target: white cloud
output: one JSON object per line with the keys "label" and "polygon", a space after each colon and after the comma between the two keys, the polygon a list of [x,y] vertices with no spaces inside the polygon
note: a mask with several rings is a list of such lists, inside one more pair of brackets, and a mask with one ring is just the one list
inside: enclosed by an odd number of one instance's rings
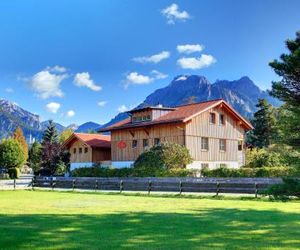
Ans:
{"label": "white cloud", "polygon": [[118,107],[117,111],[122,113],[130,110],[130,108],[125,105],[120,105],[122,106]]}
{"label": "white cloud", "polygon": [[69,110],[66,114],[67,118],[71,118],[71,117],[75,116],[75,111],[73,110]]}
{"label": "white cloud", "polygon": [[76,86],[81,87],[86,87],[94,91],[98,91],[102,90],[102,87],[98,85],[97,86],[91,78],[89,73],[87,72],[83,72],[81,73],[77,73],[74,78],[74,82]]}
{"label": "white cloud", "polygon": [[107,101],[100,101],[96,104],[100,107],[104,107],[107,103]]}
{"label": "white cloud", "polygon": [[176,21],[185,21],[190,18],[191,18],[190,14],[186,11],[180,11],[178,5],[174,3],[172,4],[161,11],[162,15],[166,17],[167,19],[167,23],[170,24],[175,24]]}
{"label": "white cloud", "polygon": [[139,63],[157,63],[161,61],[170,57],[170,52],[168,51],[163,51],[159,53],[151,56],[146,56],[133,58],[132,60]]}
{"label": "white cloud", "polygon": [[66,74],[58,74],[52,73],[48,70],[45,69],[37,73],[31,77],[32,78],[27,79],[31,88],[37,93],[40,98],[45,99],[52,97],[62,97],[65,95],[64,94],[60,88],[61,83],[64,79],[68,77],[68,75]]}
{"label": "white cloud", "polygon": [[56,114],[59,109],[60,109],[61,105],[59,103],[53,102],[51,102],[47,104],[46,107],[47,112]]}
{"label": "white cloud", "polygon": [[184,69],[199,69],[207,67],[216,62],[216,60],[213,56],[204,54],[201,55],[201,56],[197,58],[195,57],[184,57],[177,60],[177,64]]}
{"label": "white cloud", "polygon": [[151,73],[152,74],[153,74],[155,79],[164,79],[168,77],[168,75],[156,70],[152,70]]}
{"label": "white cloud", "polygon": [[15,90],[11,88],[7,88],[6,87],[5,92],[9,93],[13,93],[14,91]]}
{"label": "white cloud", "polygon": [[52,67],[47,66],[45,70],[46,70],[53,73],[64,73],[68,70],[66,68],[61,66],[56,65]]}
{"label": "white cloud", "polygon": [[204,46],[199,44],[187,44],[183,45],[179,45],[177,46],[177,50],[179,53],[183,53],[190,54],[196,52],[201,52],[204,48]]}
{"label": "white cloud", "polygon": [[129,73],[126,77],[128,85],[129,84],[133,84],[142,85],[151,83],[154,79],[151,77],[137,73],[138,72],[133,72]]}

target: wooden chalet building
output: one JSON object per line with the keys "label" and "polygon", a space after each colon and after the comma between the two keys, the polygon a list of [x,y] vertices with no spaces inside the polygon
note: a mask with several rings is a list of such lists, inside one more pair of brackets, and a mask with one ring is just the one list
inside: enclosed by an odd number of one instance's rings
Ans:
{"label": "wooden chalet building", "polygon": [[89,167],[96,163],[100,163],[104,165],[111,165],[111,142],[110,136],[96,134],[74,133],[65,141],[64,146],[70,153],[71,157],[70,155],[71,170],[80,167]]}
{"label": "wooden chalet building", "polygon": [[168,108],[160,106],[147,107],[133,110],[129,112],[130,117],[107,128],[100,130],[100,132],[111,131],[111,142],[112,166],[117,167],[130,167],[140,154],[149,147],[167,141],[185,145],[189,150],[194,161],[188,168],[200,169],[204,167],[214,168],[222,166],[237,168],[245,163],[245,155],[244,146],[245,132],[253,128],[251,124],[238,113],[222,99],[209,101],[179,106],[172,108]]}

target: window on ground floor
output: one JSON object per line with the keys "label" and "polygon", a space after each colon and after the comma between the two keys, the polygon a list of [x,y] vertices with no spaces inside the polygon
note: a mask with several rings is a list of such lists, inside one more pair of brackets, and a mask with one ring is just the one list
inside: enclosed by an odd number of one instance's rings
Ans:
{"label": "window on ground floor", "polygon": [[154,145],[157,145],[155,146],[160,145],[160,138],[154,138]]}
{"label": "window on ground floor", "polygon": [[241,141],[238,141],[238,151],[242,151],[243,149],[243,141],[239,140]]}
{"label": "window on ground floor", "polygon": [[222,151],[226,151],[226,140],[224,139],[220,139],[219,142],[219,150]]}
{"label": "window on ground floor", "polygon": [[201,137],[201,150],[209,150],[208,138],[206,137]]}

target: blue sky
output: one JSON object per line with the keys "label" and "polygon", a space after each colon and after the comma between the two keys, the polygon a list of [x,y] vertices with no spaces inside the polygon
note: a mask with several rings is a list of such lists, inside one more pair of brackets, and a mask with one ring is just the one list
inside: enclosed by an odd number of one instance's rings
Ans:
{"label": "blue sky", "polygon": [[284,42],[287,38],[294,38],[296,31],[300,29],[300,1],[259,0],[255,1],[215,1],[211,0],[195,1],[106,0],[101,1],[69,0],[2,0],[0,6],[0,97],[16,102],[22,107],[41,116],[43,120],[51,118],[65,125],[72,123],[80,124],[87,121],[102,123],[107,122],[121,110],[131,108],[143,101],[145,97],[156,89],[166,86],[177,74],[194,74],[205,75],[212,83],[217,79],[235,80],[246,74],[263,89],[267,89],[276,76],[267,63],[285,51]]}

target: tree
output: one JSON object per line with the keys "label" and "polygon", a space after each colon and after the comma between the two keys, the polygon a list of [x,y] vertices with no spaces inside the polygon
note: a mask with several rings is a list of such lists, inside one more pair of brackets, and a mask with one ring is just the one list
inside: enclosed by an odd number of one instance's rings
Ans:
{"label": "tree", "polygon": [[185,167],[192,162],[192,158],[188,150],[185,146],[173,143],[166,142],[160,145],[154,146],[142,153],[137,159],[134,164],[134,169],[139,176],[155,176],[159,175],[159,173],[163,171],[167,171],[173,169],[181,169]]}
{"label": "tree", "polygon": [[59,141],[60,143],[64,143],[74,132],[73,130],[69,128],[70,129],[67,129],[62,132],[59,137]]}
{"label": "tree", "polygon": [[34,172],[38,172],[40,170],[42,161],[42,147],[40,143],[36,142],[34,142],[31,147],[29,151],[29,156],[28,161],[29,165],[33,170]]}
{"label": "tree", "polygon": [[276,121],[274,112],[274,108],[264,99],[259,99],[258,103],[256,106],[258,109],[256,113],[255,111],[254,118],[252,121],[253,126],[254,124],[254,129],[248,136],[248,142],[254,145],[255,146],[260,148],[269,146],[276,136],[276,125],[275,127]]}
{"label": "tree", "polygon": [[22,129],[19,126],[15,131],[13,135],[13,138],[18,141],[21,145],[24,153],[25,161],[27,161],[28,157],[28,144],[27,144],[24,136],[23,133]]}
{"label": "tree", "polygon": [[58,139],[59,139],[56,127],[52,120],[50,120],[47,127],[44,132],[43,135],[43,142],[58,143]]}
{"label": "tree", "polygon": [[278,98],[287,104],[282,108],[286,108],[286,112],[282,111],[282,116],[278,122],[283,122],[286,126],[282,131],[285,142],[286,143],[292,146],[300,148],[300,30],[296,34],[296,40],[287,40],[286,45],[289,52],[288,54],[282,54],[280,57],[280,61],[276,60],[272,61],[269,65],[274,69],[275,73],[281,77],[281,81],[273,82],[272,85],[272,89],[270,92],[271,95]]}
{"label": "tree", "polygon": [[25,158],[23,149],[21,145],[17,140],[13,139],[8,139],[3,141],[0,145],[0,166],[8,169],[11,168],[19,168],[23,165]]}

